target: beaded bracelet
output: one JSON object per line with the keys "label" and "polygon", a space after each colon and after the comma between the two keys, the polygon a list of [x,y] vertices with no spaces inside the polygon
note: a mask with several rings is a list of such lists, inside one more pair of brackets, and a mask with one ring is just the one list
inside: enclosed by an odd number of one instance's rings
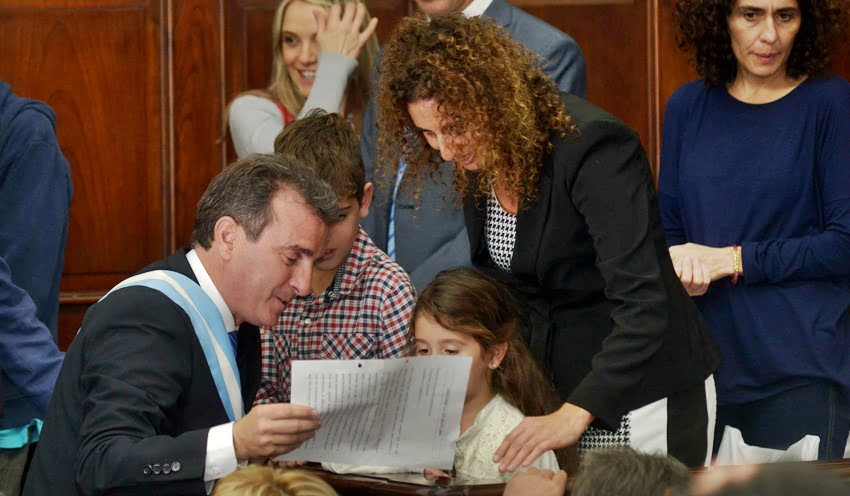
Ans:
{"label": "beaded bracelet", "polygon": [[732,285],[736,285],[738,281],[739,275],[741,271],[741,262],[740,249],[739,245],[735,244],[732,246],[733,250],[733,273],[731,279]]}

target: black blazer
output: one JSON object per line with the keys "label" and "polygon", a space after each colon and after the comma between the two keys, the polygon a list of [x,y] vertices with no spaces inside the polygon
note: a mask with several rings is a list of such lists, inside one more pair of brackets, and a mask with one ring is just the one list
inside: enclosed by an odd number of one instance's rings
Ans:
{"label": "black blazer", "polygon": [[719,365],[719,354],[698,311],[675,274],[665,242],[651,172],[637,134],[619,120],[582,99],[564,93],[563,100],[579,131],[564,141],[553,139],[554,149],[542,163],[536,200],[530,205],[521,203],[510,274],[495,267],[489,254],[484,231],[486,199],[467,194],[464,207],[473,264],[507,284],[521,301],[529,328],[528,339],[532,352],[550,372],[562,399],[586,409],[599,419],[596,425],[612,429],[618,426],[623,413],[703,382]]}
{"label": "black blazer", "polygon": [[[45,421],[44,428],[24,489],[24,495],[141,494],[160,495],[207,494],[203,480],[208,428],[229,422],[219,397],[204,355],[187,314],[163,294],[148,288],[132,287],[116,291],[87,311],[80,332],[68,350]],[[259,382],[260,364],[259,335],[256,326],[244,325],[240,328],[237,359],[246,409],[250,408]],[[142,272],[159,269],[173,270],[196,280],[182,249],[165,260],[144,268]]]}

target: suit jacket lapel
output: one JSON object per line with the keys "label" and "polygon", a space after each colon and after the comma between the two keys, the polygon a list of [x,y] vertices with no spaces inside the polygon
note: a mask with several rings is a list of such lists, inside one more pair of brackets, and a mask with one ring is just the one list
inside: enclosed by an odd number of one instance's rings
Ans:
{"label": "suit jacket lapel", "polygon": [[553,182],[552,177],[553,166],[551,154],[545,158],[539,174],[537,196],[533,204],[529,205],[523,202],[517,217],[515,246],[511,266],[512,272],[522,278],[532,277],[537,278],[537,264],[543,231],[550,214],[550,208]]}
{"label": "suit jacket lapel", "polygon": [[484,238],[484,226],[486,211],[486,206],[485,199],[472,193],[478,191],[478,177],[476,174],[470,181],[468,188],[469,193],[465,195],[463,200],[464,208],[464,215],[466,220],[468,235],[470,239],[470,248],[471,260],[479,265],[483,265],[488,262],[488,258],[486,246],[486,241]]}

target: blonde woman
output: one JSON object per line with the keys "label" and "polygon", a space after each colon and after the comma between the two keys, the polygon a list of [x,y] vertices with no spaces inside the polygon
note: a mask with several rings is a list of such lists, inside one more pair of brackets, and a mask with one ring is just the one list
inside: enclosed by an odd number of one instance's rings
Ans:
{"label": "blonde woman", "polygon": [[213,496],[338,496],[337,492],[328,484],[316,476],[297,470],[284,470],[268,466],[250,465],[231,474],[218,482],[213,492]]}
{"label": "blonde woman", "polygon": [[373,60],[378,49],[377,39],[374,34],[378,19],[371,18],[362,0],[283,0],[276,10],[273,25],[273,59],[271,80],[267,89],[247,91],[234,99],[228,108],[228,124],[236,153],[239,158],[252,153],[273,153],[274,139],[284,126],[313,109],[318,108],[343,114],[359,131],[363,110],[368,100],[369,76]]}

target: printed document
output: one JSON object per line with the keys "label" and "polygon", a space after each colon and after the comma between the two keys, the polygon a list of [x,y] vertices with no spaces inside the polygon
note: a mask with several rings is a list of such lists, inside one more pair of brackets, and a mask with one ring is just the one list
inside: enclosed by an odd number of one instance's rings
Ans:
{"label": "printed document", "polygon": [[424,356],[407,358],[366,360],[304,360],[292,362],[292,387],[291,402],[316,408],[323,424],[315,436],[290,453],[279,456],[275,459],[377,466],[451,469],[454,463],[455,445],[459,436],[460,422],[471,365],[471,357],[449,356]]}

